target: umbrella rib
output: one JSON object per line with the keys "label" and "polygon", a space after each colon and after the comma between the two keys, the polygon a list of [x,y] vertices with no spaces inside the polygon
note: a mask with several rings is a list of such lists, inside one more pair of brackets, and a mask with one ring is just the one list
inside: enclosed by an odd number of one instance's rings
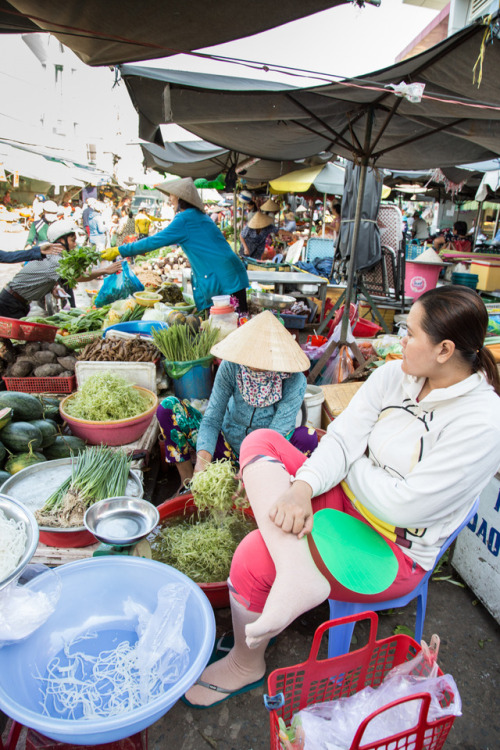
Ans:
{"label": "umbrella rib", "polygon": [[352,146],[348,141],[343,138],[343,136],[330,126],[321,118],[314,113],[308,108],[300,102],[295,99],[291,94],[287,93],[284,95],[299,107],[307,114],[328,130],[335,138],[336,140],[340,139],[345,147],[350,149]]}
{"label": "umbrella rib", "polygon": [[410,143],[414,143],[436,133],[460,124],[466,122],[466,118],[461,118],[451,123],[446,123],[414,137],[409,138],[394,145],[381,150],[375,154],[372,153],[373,161],[379,158],[383,155],[389,152],[402,147]]}
{"label": "umbrella rib", "polygon": [[370,153],[374,153],[373,152],[376,146],[389,124],[396,112],[398,108],[403,100],[402,98],[397,98],[394,103],[391,109],[387,114],[385,121],[383,122],[381,126],[378,134],[373,142],[370,147]]}
{"label": "umbrella rib", "polygon": [[[306,130],[323,139],[327,139],[326,135],[307,125],[306,124],[296,120],[290,120],[291,123]],[[324,150],[330,150],[335,143],[335,141],[330,140]]]}

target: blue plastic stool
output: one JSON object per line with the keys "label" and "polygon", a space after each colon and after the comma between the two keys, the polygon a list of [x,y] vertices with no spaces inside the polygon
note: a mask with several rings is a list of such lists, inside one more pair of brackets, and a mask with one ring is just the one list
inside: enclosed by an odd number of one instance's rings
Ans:
{"label": "blue plastic stool", "polygon": [[[411,601],[417,597],[417,608],[415,630],[415,640],[420,643],[422,636],[426,610],[428,586],[429,581],[439,560],[461,531],[471,520],[478,511],[479,501],[478,497],[469,513],[463,522],[445,541],[436,558],[433,568],[427,572],[415,589],[407,594],[395,599],[377,602],[348,602],[329,599],[330,613],[330,619],[335,619],[363,612],[367,610],[378,611],[406,606]],[[332,658],[349,652],[355,622],[348,624],[330,630],[328,645],[328,657]]]}

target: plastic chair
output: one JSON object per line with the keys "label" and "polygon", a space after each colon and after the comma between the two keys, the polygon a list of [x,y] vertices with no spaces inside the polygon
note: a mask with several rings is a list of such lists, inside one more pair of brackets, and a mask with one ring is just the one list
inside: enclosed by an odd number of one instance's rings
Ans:
{"label": "plastic chair", "polygon": [[[445,552],[457,537],[460,532],[471,520],[478,511],[479,501],[479,496],[464,521],[447,539],[442,546],[436,558],[433,568],[427,572],[415,589],[407,594],[395,599],[376,602],[348,602],[329,599],[330,613],[330,620],[360,613],[367,610],[374,611],[384,610],[406,606],[411,601],[417,597],[417,606],[415,630],[415,640],[420,643],[422,636],[426,611],[428,584],[437,564]],[[328,645],[328,657],[330,658],[342,655],[349,652],[354,626],[353,622],[346,625],[340,626],[330,631]]]}

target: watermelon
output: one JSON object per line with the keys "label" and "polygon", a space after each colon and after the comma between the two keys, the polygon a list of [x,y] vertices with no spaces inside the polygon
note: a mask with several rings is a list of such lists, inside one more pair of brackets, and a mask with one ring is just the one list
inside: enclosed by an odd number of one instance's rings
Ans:
{"label": "watermelon", "polygon": [[8,473],[8,472],[1,470],[0,471],[0,488],[9,477],[10,479],[11,474]]}
{"label": "watermelon", "polygon": [[42,420],[34,420],[30,423],[35,426],[39,429],[42,434],[43,441],[41,446],[42,450],[48,447],[53,444],[59,432],[57,425],[53,420],[49,419],[44,419]]}
{"label": "watermelon", "polygon": [[17,421],[27,421],[35,419],[41,419],[43,415],[43,410],[42,405],[36,397],[26,393],[11,391],[0,392],[0,409],[7,407],[11,408],[13,412],[12,420]]}
{"label": "watermelon", "polygon": [[2,465],[4,460],[5,460],[7,453],[7,451],[4,445],[0,442],[0,466]]}
{"label": "watermelon", "polygon": [[49,419],[59,423],[63,421],[59,411],[60,400],[54,397],[44,396],[43,395],[38,397],[42,405],[43,413],[42,417],[44,420]]}
{"label": "watermelon", "polygon": [[41,449],[43,442],[43,438],[42,433],[39,428],[29,422],[13,422],[9,424],[0,431],[0,441],[5,445],[7,449],[15,453],[22,453],[31,449],[36,450]]}
{"label": "watermelon", "polygon": [[86,443],[79,438],[72,436],[58,435],[50,446],[44,452],[47,459],[52,460],[70,457],[77,454],[86,448]]}
{"label": "watermelon", "polygon": [[13,454],[8,460],[5,465],[5,470],[11,475],[16,473],[30,466],[47,460],[43,454],[33,451],[20,454]]}

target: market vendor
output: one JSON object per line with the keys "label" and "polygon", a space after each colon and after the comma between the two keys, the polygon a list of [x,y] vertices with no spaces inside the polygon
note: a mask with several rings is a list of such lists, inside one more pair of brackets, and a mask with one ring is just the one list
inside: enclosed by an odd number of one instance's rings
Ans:
{"label": "market vendor", "polygon": [[240,236],[240,255],[244,257],[249,257],[257,260],[261,259],[266,247],[266,242],[269,235],[277,232],[277,229],[271,216],[267,215],[260,211],[256,211],[242,230]]}
{"label": "market vendor", "polygon": [[243,263],[233,251],[220,230],[205,212],[202,200],[191,178],[185,178],[165,182],[156,188],[169,195],[176,213],[175,217],[166,228],[141,240],[124,245],[119,248],[109,248],[102,255],[103,259],[112,260],[118,256],[131,257],[173,244],[180,245],[191,265],[193,294],[197,309],[201,311],[212,306],[212,297],[216,295],[231,294],[238,299],[240,311],[247,311],[246,289],[249,285],[248,277]]}
{"label": "market vendor", "polygon": [[[28,316],[31,301],[42,301],[45,296],[54,291],[60,280],[58,269],[60,255],[64,249],[71,252],[76,246],[76,234],[77,228],[73,221],[62,219],[51,224],[48,231],[48,241],[53,245],[52,250],[57,250],[56,254],[52,254],[42,260],[33,260],[24,265],[8,284],[0,292],[0,316],[4,316],[18,319]],[[79,278],[78,281],[88,281],[97,277],[114,273],[120,270],[121,266],[120,261],[110,265],[102,266]]]}
{"label": "market vendor", "polygon": [[42,212],[40,217],[32,222],[28,234],[25,245],[25,250],[28,250],[47,241],[47,234],[49,226],[55,221],[57,220],[58,206],[54,201],[49,200],[42,203]]}
{"label": "market vendor", "polygon": [[[441,546],[466,518],[479,494],[500,466],[500,382],[495,362],[484,345],[488,322],[486,307],[475,291],[464,286],[449,285],[427,291],[412,305],[407,322],[408,334],[403,340],[403,360],[390,362],[375,370],[339,417],[334,420],[311,457],[306,458],[276,432],[256,430],[243,441],[239,460],[245,488],[259,529],[244,537],[233,557],[229,584],[235,646],[226,657],[209,665],[185,697],[191,706],[209,706],[262,684],[265,667],[264,653],[269,640],[303,613],[329,598],[357,602],[386,601],[412,592],[433,567]],[[359,566],[360,555],[371,550],[366,545],[375,546],[384,563]],[[322,555],[310,535],[320,528],[325,535]],[[339,528],[335,549],[328,551],[328,542]],[[328,533],[323,524],[325,516],[331,518]],[[358,539],[362,536],[371,540],[360,547]]]}
{"label": "market vendor", "polygon": [[[295,428],[297,415],[300,410],[306,388],[306,379],[302,372],[310,367],[309,360],[292,336],[270,311],[265,311],[250,320],[213,347],[212,353],[223,360],[218,370],[208,405],[204,415],[193,407],[188,400],[180,401],[174,397],[166,397],[158,407],[157,415],[165,445],[165,458],[168,463],[176,465],[180,476],[182,489],[195,472],[203,471],[212,460],[227,458],[238,466],[240,448],[243,438],[255,429],[266,427],[283,436],[304,455],[308,455],[317,445],[318,439],[315,430],[305,427]],[[191,452],[196,450],[196,462],[193,467]]]}

